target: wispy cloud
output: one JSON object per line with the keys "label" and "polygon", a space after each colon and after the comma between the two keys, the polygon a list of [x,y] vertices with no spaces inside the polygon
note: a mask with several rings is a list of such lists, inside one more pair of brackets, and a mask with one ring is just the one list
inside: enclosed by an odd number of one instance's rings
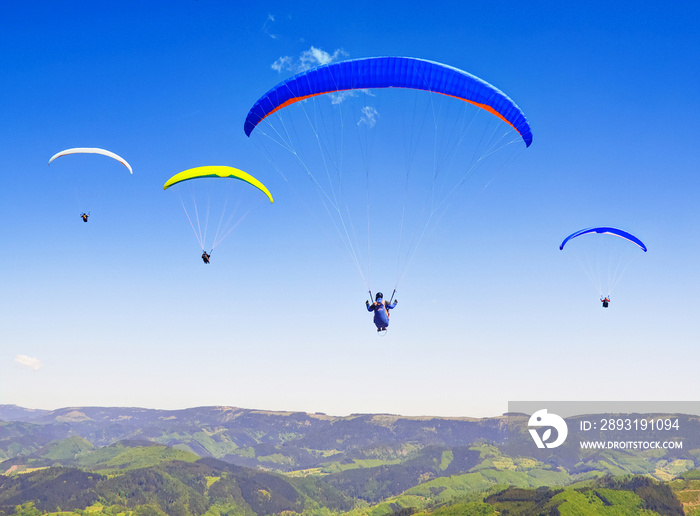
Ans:
{"label": "wispy cloud", "polygon": [[288,56],[281,57],[272,64],[270,67],[280,73],[285,70],[292,70],[292,57]]}
{"label": "wispy cloud", "polygon": [[299,73],[318,66],[328,64],[348,55],[344,50],[338,49],[331,54],[321,49],[311,46],[310,49],[304,51],[296,58],[289,56],[283,56],[276,60],[270,67],[278,72],[287,71],[295,73]]}
{"label": "wispy cloud", "polygon": [[279,35],[272,32],[271,25],[275,22],[275,18],[273,14],[268,14],[267,18],[264,23],[262,27],[262,31],[272,39],[278,39]]}
{"label": "wispy cloud", "polygon": [[325,65],[337,60],[339,58],[347,55],[342,49],[338,49],[332,54],[316,48],[312,46],[310,49],[303,52],[300,57],[300,64],[303,70],[309,69],[316,66]]}
{"label": "wispy cloud", "polygon": [[331,103],[335,105],[341,103],[348,98],[355,97],[361,93],[367,95],[372,96],[376,96],[368,89],[359,89],[355,90],[346,90],[342,91],[334,92],[328,94],[331,100]]}
{"label": "wispy cloud", "polygon": [[39,370],[42,366],[41,362],[36,358],[31,357],[24,355],[18,355],[14,358],[16,362],[35,371]]}
{"label": "wispy cloud", "polygon": [[360,119],[357,123],[358,126],[364,123],[369,127],[374,127],[376,123],[377,119],[379,115],[377,110],[370,106],[366,106],[361,109],[362,115]]}

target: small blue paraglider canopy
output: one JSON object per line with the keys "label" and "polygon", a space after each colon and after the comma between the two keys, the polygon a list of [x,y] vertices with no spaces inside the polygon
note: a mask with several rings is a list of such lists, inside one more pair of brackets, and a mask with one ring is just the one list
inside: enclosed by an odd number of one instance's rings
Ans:
{"label": "small blue paraglider canopy", "polygon": [[647,248],[643,242],[632,234],[617,228],[609,227],[593,227],[580,230],[566,237],[558,249],[562,250],[567,242],[572,239],[589,233],[608,234],[617,236],[627,240],[633,243],[639,247],[645,252],[647,252]]}

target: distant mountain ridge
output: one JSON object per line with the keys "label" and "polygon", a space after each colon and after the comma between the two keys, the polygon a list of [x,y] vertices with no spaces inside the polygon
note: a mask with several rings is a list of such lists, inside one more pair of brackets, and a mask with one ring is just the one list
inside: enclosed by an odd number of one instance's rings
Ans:
{"label": "distant mountain ridge", "polygon": [[207,418],[221,422],[231,421],[240,415],[249,414],[260,414],[272,416],[304,416],[320,420],[332,421],[353,419],[359,417],[371,417],[388,421],[401,419],[405,420],[424,421],[428,420],[467,421],[476,422],[491,418],[424,416],[406,416],[384,413],[369,414],[357,413],[346,416],[331,416],[320,412],[310,413],[295,411],[275,411],[255,409],[248,409],[230,406],[206,406],[178,409],[152,409],[137,407],[100,407],[96,406],[72,407],[65,407],[53,410],[25,408],[17,405],[9,404],[0,404],[0,421],[33,422],[44,423],[73,418],[82,419],[87,418],[97,421],[117,421],[127,419],[134,419],[145,421],[156,419],[161,420],[167,420],[181,418],[188,420]]}
{"label": "distant mountain ridge", "polygon": [[[56,410],[34,410],[0,404],[0,514],[35,514],[33,504],[42,511],[71,508],[102,514],[100,504],[112,515],[135,509],[135,514],[212,515],[260,516],[271,514],[331,515],[349,512],[352,516],[407,516],[416,511],[458,503],[454,514],[493,514],[523,506],[523,516],[571,505],[591,507],[581,514],[598,514],[600,507],[619,506],[632,515],[682,514],[682,506],[693,511],[700,506],[700,448],[641,453],[601,450],[575,451],[573,446],[556,461],[538,459],[529,453],[512,452],[506,441],[509,417],[471,418],[409,417],[385,414],[355,414],[343,417],[295,412],[276,412],[224,407],[201,407],[177,410],[104,407],[68,407]],[[601,480],[609,476],[619,478],[642,474],[646,480],[633,489]],[[700,418],[690,415],[680,423],[684,432],[698,433]],[[508,438],[533,447],[527,429]],[[547,491],[547,486],[571,486]],[[76,487],[66,491],[66,482]]]}
{"label": "distant mountain ridge", "polygon": [[272,467],[281,471],[313,467],[328,461],[330,449],[337,454],[355,453],[377,447],[387,449],[385,454],[399,453],[410,442],[420,446],[462,446],[479,441],[500,442],[504,439],[504,417],[484,419],[464,418],[407,417],[384,414],[360,414],[341,417],[295,412],[277,412],[225,407],[201,407],[177,410],[163,410],[136,408],[68,407],[50,411],[25,409],[12,405],[0,405],[0,460],[30,454],[53,441],[79,435],[97,447],[127,440],[145,440],[189,451],[203,457],[214,457],[231,463],[255,467]]}
{"label": "distant mountain ridge", "polygon": [[50,410],[38,409],[30,409],[11,404],[0,404],[0,421],[6,421],[29,422],[36,418],[51,412]]}

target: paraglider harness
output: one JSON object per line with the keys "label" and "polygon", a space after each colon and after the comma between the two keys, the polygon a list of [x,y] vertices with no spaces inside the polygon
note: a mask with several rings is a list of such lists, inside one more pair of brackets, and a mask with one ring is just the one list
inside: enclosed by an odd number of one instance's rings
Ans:
{"label": "paraglider harness", "polygon": [[204,249],[201,257],[203,261],[205,264],[209,264],[210,262],[211,253],[213,252],[213,248],[208,254]]}
{"label": "paraglider harness", "polygon": [[607,308],[609,305],[610,300],[609,297],[602,298],[601,296],[602,307],[605,308]]}
{"label": "paraglider harness", "polygon": [[[395,288],[390,299],[388,303],[383,299],[382,298],[381,305],[381,306],[384,310],[388,319],[390,316],[389,310],[386,305],[390,305],[392,303],[394,296],[396,292]],[[381,303],[378,303],[375,299],[375,302],[373,302],[373,305],[378,305]],[[370,289],[369,291],[370,299],[372,298],[372,294]]]}
{"label": "paraglider harness", "polygon": [[88,212],[82,212],[80,216],[85,223],[88,222],[88,218],[90,215],[90,213]]}
{"label": "paraglider harness", "polygon": [[[396,289],[394,289],[390,300],[388,303],[382,299],[381,304],[381,307],[386,313],[387,319],[390,317],[390,312],[386,305],[390,305],[392,303],[394,296],[396,292]],[[384,336],[388,330],[385,328],[383,330],[379,329],[377,331],[377,336]],[[372,304],[372,306],[380,305],[376,300]],[[370,299],[372,299],[372,294],[370,289],[369,291]]]}
{"label": "paraglider harness", "polygon": [[381,301],[375,301],[373,304],[378,307],[375,310],[380,308],[384,310],[384,311],[388,319],[391,316],[387,307],[387,303],[385,300],[381,299]]}

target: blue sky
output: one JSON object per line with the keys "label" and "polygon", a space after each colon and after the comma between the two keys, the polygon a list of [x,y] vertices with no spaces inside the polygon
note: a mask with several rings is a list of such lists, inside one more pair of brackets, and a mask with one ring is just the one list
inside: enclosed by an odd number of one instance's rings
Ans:
{"label": "blue sky", "polygon": [[[177,408],[201,405],[229,405],[260,409],[319,411],[341,415],[356,412],[389,412],[409,415],[484,416],[501,414],[513,399],[633,400],[698,400],[700,349],[698,247],[698,147],[695,140],[700,72],[700,9],[693,3],[602,3],[443,2],[439,5],[399,2],[240,3],[203,1],[4,3],[0,6],[0,107],[2,252],[0,256],[0,402],[38,408],[89,405]],[[378,339],[364,306],[365,286],[319,210],[311,213],[243,132],[243,121],[254,101],[291,72],[272,69],[279,58],[297,59],[312,48],[353,58],[387,55],[413,56],[446,63],[485,79],[511,96],[528,116],[535,140],[488,188],[453,207],[420,250],[403,284],[388,336]],[[265,183],[275,197],[275,205],[256,208],[218,249],[210,266],[201,264],[199,248],[177,198],[161,190],[166,178],[186,168],[223,163],[248,171]],[[610,309],[603,310],[586,276],[557,246],[570,232],[592,225],[617,225],[640,236],[650,251],[632,262],[617,288]],[[120,166],[89,155],[46,164],[58,150],[78,146],[107,148],[126,158],[135,169],[132,177]],[[99,205],[86,225],[77,218],[76,187],[96,167]]]}

